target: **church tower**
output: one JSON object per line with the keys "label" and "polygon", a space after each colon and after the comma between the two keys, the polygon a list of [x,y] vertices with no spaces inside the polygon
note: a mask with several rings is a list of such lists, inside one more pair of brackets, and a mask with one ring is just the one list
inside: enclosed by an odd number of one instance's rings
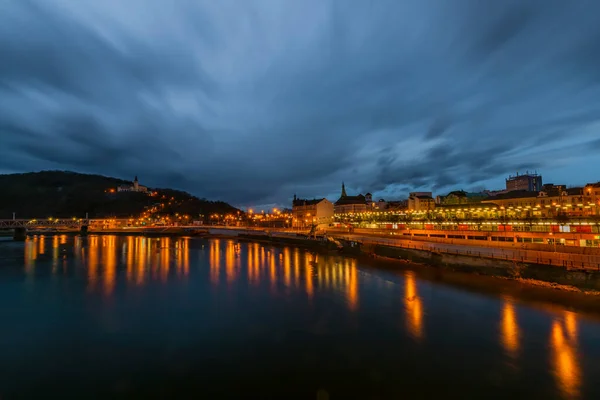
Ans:
{"label": "church tower", "polygon": [[345,189],[345,185],[343,181],[342,183],[342,188],[341,197],[347,197],[346,191]]}
{"label": "church tower", "polygon": [[139,184],[137,175],[136,174],[133,184],[133,189],[136,193],[139,189]]}

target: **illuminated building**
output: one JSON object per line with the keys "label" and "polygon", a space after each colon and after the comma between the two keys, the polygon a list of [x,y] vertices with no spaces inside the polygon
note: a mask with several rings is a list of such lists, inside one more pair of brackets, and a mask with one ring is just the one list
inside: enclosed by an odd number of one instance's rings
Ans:
{"label": "illuminated building", "polygon": [[538,192],[542,190],[542,176],[536,173],[532,174],[527,173],[523,175],[519,175],[518,173],[514,176],[509,176],[506,180],[506,191],[517,191],[521,190],[528,191],[533,191]]}
{"label": "illuminated building", "polygon": [[138,178],[136,175],[132,185],[120,185],[117,187],[117,191],[120,192],[136,192],[147,193],[149,189],[145,186],[139,185]]}
{"label": "illuminated building", "polygon": [[294,196],[292,211],[293,217],[293,227],[303,227],[310,226],[313,224],[326,226],[332,221],[334,214],[334,206],[331,202],[324,198],[308,200],[306,199],[300,199]]}

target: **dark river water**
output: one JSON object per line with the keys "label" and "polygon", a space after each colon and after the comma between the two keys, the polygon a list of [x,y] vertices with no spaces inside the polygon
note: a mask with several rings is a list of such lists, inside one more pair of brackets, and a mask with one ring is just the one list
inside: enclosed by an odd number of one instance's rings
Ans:
{"label": "dark river water", "polygon": [[281,248],[223,240],[97,236],[30,237],[25,244],[4,240],[0,244],[0,399],[17,398],[242,398],[371,399],[464,398],[600,399],[600,323],[575,312],[526,304],[513,299],[470,292],[454,286],[419,279],[414,271],[378,269],[349,258],[319,256],[293,248]]}

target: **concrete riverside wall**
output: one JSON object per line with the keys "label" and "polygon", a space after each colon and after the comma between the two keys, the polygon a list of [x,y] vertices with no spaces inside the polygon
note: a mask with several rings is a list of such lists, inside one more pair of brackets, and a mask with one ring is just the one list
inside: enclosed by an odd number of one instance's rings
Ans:
{"label": "concrete riverside wall", "polygon": [[571,271],[564,268],[554,266],[516,262],[472,256],[438,253],[415,249],[408,249],[383,245],[365,245],[363,250],[379,256],[407,260],[413,262],[426,264],[435,267],[449,269],[455,271],[473,273],[481,275],[495,276],[516,279],[530,279],[578,287],[584,289],[600,290],[600,271]]}
{"label": "concrete riverside wall", "polygon": [[[516,249],[526,249],[540,251],[554,252],[554,245],[537,243],[506,242],[486,240],[456,239],[432,237],[402,235],[407,232],[403,230],[393,231],[394,235],[390,235],[390,231],[376,229],[360,228],[356,228],[352,233],[356,235],[363,234],[391,238],[403,238],[418,241],[453,244],[484,247],[509,248]],[[489,234],[494,234],[498,236],[505,236],[501,233],[484,231],[461,231],[423,230],[410,230],[414,234],[436,234],[480,236],[486,236]],[[594,255],[600,256],[600,248],[588,247],[556,245],[556,250],[562,253]],[[543,234],[526,232],[507,232],[506,237],[519,236],[543,235],[544,238],[552,238],[547,233]],[[337,235],[343,235],[348,233],[348,230],[334,229],[328,229],[329,233]],[[560,233],[561,237],[569,234]],[[577,234],[570,234],[571,237]]]}
{"label": "concrete riverside wall", "polygon": [[376,244],[411,249],[415,249],[438,253],[489,258],[496,260],[500,260],[520,262],[535,264],[544,264],[554,266],[559,266],[569,269],[577,269],[600,270],[600,256],[577,254],[572,254],[557,252],[543,252],[531,250],[517,249],[506,249],[502,248],[469,246],[444,243],[417,241],[410,240],[406,238],[386,238],[370,236],[352,235],[345,234],[349,236],[334,236],[337,238],[344,238],[348,240],[357,240],[364,244]]}

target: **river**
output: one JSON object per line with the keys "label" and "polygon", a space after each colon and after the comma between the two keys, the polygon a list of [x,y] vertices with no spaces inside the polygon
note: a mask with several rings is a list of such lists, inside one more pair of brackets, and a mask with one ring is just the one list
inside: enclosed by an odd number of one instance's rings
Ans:
{"label": "river", "polygon": [[0,241],[0,398],[62,396],[81,398],[129,397],[366,399],[487,398],[600,399],[600,323],[596,319],[563,309],[530,304],[505,296],[471,292],[456,286],[421,279],[415,271],[379,269],[350,258],[318,255],[292,248],[281,248],[221,239],[161,238],[102,236],[40,236],[22,242]]}

